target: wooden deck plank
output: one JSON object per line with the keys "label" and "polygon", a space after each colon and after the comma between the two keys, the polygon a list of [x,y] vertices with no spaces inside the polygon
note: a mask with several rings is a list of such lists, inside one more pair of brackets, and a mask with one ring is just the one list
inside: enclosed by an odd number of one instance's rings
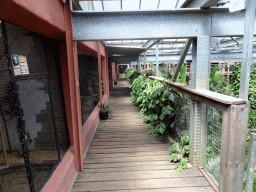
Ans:
{"label": "wooden deck plank", "polygon": [[129,94],[129,84],[121,79],[116,87],[111,93],[111,98],[108,104],[113,111],[108,120],[100,122],[89,149],[83,163],[84,167],[83,172],[79,173],[71,191],[73,192],[84,191],[98,191],[142,192],[146,191],[163,192],[204,192],[213,192],[213,189],[200,171],[193,168],[188,162],[188,169],[181,173],[176,173],[175,167],[179,164],[169,162],[170,153],[168,149],[170,142],[165,136],[155,135],[146,135],[147,124],[143,123],[143,117],[139,115],[139,109],[131,101]]}
{"label": "wooden deck plank", "polygon": [[178,173],[174,170],[155,170],[153,171],[131,171],[121,172],[95,173],[85,173],[79,174],[79,175],[76,180],[76,182],[81,183],[81,182],[98,181],[116,181],[121,180],[119,181],[126,180],[147,179],[174,178],[194,177],[196,177],[194,176],[201,177],[204,175],[199,171],[195,172],[194,170],[188,170],[182,173]]}
{"label": "wooden deck plank", "polygon": [[205,186],[203,187],[209,186],[209,184],[207,180],[203,177],[188,177],[184,178],[174,178],[168,179],[170,178],[152,179],[147,179],[131,180],[115,181],[111,181],[89,182],[81,182],[83,183],[76,182],[72,188],[76,191],[84,190],[89,191],[97,191],[114,190],[118,190],[127,189],[131,190],[136,189],[145,189],[166,188],[176,188],[181,187],[179,188],[188,187],[194,187]]}

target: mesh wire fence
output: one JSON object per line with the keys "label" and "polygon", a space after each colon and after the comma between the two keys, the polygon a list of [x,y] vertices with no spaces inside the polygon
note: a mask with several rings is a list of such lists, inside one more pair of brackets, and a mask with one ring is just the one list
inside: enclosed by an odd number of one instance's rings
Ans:
{"label": "mesh wire fence", "polygon": [[[60,67],[56,61],[56,56],[52,47],[48,46],[52,41],[18,27],[5,23],[5,30],[1,27],[1,32],[6,31],[6,34],[0,34],[0,137],[0,191],[39,191],[50,176],[53,168],[63,155],[69,146],[69,139],[65,114],[61,83]],[[7,61],[6,52],[13,56],[8,58],[11,63]],[[5,46],[6,39],[9,40],[7,46]],[[13,62],[17,62],[16,67]]]}
{"label": "mesh wire fence", "polygon": [[207,115],[207,150],[206,157],[205,168],[213,177],[217,182],[219,182],[220,172],[220,158],[221,146],[222,126],[222,121],[223,111],[222,111],[210,106],[208,106]]}
{"label": "mesh wire fence", "polygon": [[185,135],[186,132],[189,132],[190,122],[190,107],[191,99],[188,97],[183,95],[180,97],[176,97],[174,102],[175,102],[178,107],[175,114],[175,120],[174,118],[175,123],[175,127],[174,128],[170,133],[171,137],[177,142],[180,144],[181,144],[181,137]]}
{"label": "mesh wire fence", "polygon": [[177,142],[181,145],[181,137],[185,135],[186,132],[189,133],[190,138],[189,142],[190,146],[190,161],[194,166],[199,162],[200,165],[204,165],[204,167],[214,181],[219,182],[220,172],[220,157],[221,145],[222,123],[222,117],[223,111],[217,109],[213,107],[193,100],[186,96],[182,95],[181,97],[177,97],[175,101],[178,107],[176,111],[175,120],[175,126],[170,132],[170,136]]}

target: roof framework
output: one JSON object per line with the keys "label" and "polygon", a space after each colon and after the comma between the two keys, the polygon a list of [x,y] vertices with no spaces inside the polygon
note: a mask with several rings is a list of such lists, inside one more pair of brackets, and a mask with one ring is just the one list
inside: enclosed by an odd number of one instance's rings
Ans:
{"label": "roof framework", "polygon": [[[161,0],[77,0],[82,10],[77,11],[73,13],[74,32],[75,40],[101,40],[109,51],[112,56],[126,56],[130,57],[144,54],[150,56],[156,55],[156,42],[159,42],[158,55],[178,55],[182,53],[188,37],[209,34],[213,36],[218,36],[216,41],[218,45],[213,45],[211,49],[211,53],[224,53],[237,51],[241,51],[243,44],[243,39],[241,36],[243,33],[243,23],[244,13],[234,14],[229,13],[226,9],[221,9],[224,7],[229,8],[229,3],[225,0],[177,0],[175,1]],[[164,30],[170,36],[164,35],[160,38],[145,38],[158,36],[160,30],[162,35]],[[161,27],[157,24],[159,20],[164,21],[168,20],[169,25],[161,21]],[[134,31],[139,28],[144,29],[132,34],[129,28]],[[179,26],[177,31],[172,30],[173,26],[177,25],[177,21]],[[209,25],[210,31],[205,31],[205,25]],[[138,21],[135,25],[127,24],[132,21]],[[141,32],[147,29],[154,32],[152,33]],[[90,36],[90,34],[96,34],[95,30],[101,35],[95,36]],[[100,23],[109,23],[112,29],[105,25]],[[86,36],[81,35],[81,30],[85,31]],[[191,45],[187,54],[191,56]],[[160,20],[150,18],[150,14],[157,18]],[[143,38],[137,39],[139,33]],[[116,35],[115,31],[123,35]],[[254,46],[256,46],[256,39],[254,39]],[[211,10],[203,8],[215,8]],[[182,33],[182,31],[187,31],[187,33]],[[214,34],[215,30],[219,32]],[[95,21],[98,25],[94,25]],[[181,27],[180,23],[184,23]],[[86,26],[85,30],[82,26]],[[126,30],[128,34],[124,34]],[[218,31],[226,31],[221,33]],[[193,35],[193,30],[196,31]],[[234,22],[236,19],[236,25]],[[229,28],[231,30],[225,30]],[[154,25],[151,24],[153,21]],[[221,8],[216,7],[221,6]]]}

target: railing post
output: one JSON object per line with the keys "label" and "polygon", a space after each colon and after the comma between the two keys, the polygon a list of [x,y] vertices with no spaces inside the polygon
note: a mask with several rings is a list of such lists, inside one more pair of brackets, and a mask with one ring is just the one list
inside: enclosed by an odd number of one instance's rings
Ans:
{"label": "railing post", "polygon": [[221,148],[221,155],[220,172],[219,191],[221,192],[242,191],[243,189],[244,164],[245,156],[246,142],[247,130],[247,126],[249,107],[249,102],[246,104],[236,105],[232,105],[225,111],[223,111],[222,129]]}
{"label": "railing post", "polygon": [[[189,144],[190,150],[190,160],[193,166],[197,167],[204,166],[206,156],[207,136],[207,105],[197,101],[192,101],[190,111],[190,127],[189,132],[190,140]],[[210,36],[201,36],[194,39],[192,43],[192,53],[191,76],[191,83],[190,87],[194,89],[204,89],[209,90],[209,81],[210,47]]]}

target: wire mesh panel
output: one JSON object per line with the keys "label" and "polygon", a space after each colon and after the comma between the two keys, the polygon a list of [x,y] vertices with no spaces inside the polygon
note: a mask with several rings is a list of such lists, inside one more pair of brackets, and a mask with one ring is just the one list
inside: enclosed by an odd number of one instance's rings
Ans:
{"label": "wire mesh panel", "polygon": [[174,103],[176,103],[176,109],[174,121],[175,122],[174,127],[170,133],[171,137],[177,142],[181,144],[181,137],[185,135],[185,134],[189,132],[190,124],[190,106],[191,100],[190,98],[186,96],[181,94],[177,94],[177,97],[175,97]]}
{"label": "wire mesh panel", "polygon": [[208,106],[207,115],[207,152],[205,166],[206,170],[210,173],[217,182],[219,182],[220,172],[220,158],[221,146],[222,126],[222,121],[223,111],[220,110],[210,106]]}
{"label": "wire mesh panel", "polygon": [[180,96],[175,97],[176,109],[174,121],[175,123],[173,129],[169,132],[172,138],[182,146],[181,137],[188,133],[190,137],[189,143],[190,147],[190,161],[193,166],[203,166],[215,182],[216,184],[219,182],[220,172],[220,156],[221,146],[222,124],[222,119],[223,111],[217,109],[213,107],[197,101],[193,100],[186,96],[179,93],[176,94]]}
{"label": "wire mesh panel", "polygon": [[5,23],[5,32],[0,38],[0,69],[0,134],[1,138],[0,151],[0,191],[39,191],[51,175],[53,168],[63,155],[69,146],[69,138],[67,129],[61,83],[60,67],[56,62],[56,54],[51,46],[47,46],[48,40],[41,36],[7,23]]}

